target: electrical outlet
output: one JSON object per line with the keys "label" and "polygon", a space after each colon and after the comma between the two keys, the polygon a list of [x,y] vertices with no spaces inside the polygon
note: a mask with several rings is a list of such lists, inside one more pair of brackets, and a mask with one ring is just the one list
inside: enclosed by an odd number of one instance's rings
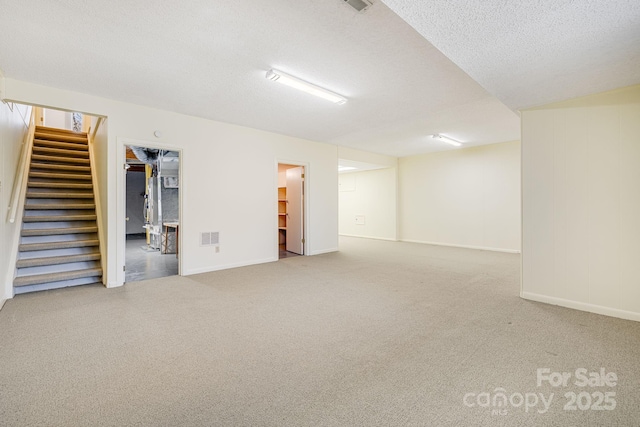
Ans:
{"label": "electrical outlet", "polygon": [[365,216],[363,215],[356,215],[355,218],[355,224],[358,225],[364,225],[365,223]]}

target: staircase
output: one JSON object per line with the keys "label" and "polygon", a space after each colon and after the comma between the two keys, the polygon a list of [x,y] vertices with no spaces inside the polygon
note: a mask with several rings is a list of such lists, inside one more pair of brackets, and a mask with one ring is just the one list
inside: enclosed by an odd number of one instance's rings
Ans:
{"label": "staircase", "polygon": [[17,273],[13,284],[15,294],[101,282],[102,273],[90,161],[87,134],[36,126],[26,196],[17,264]]}

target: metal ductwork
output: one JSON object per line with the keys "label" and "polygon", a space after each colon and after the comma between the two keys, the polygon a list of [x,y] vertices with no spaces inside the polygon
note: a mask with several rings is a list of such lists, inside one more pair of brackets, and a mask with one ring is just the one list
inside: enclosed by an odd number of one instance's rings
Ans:
{"label": "metal ductwork", "polygon": [[133,152],[137,159],[146,164],[153,165],[157,160],[161,150],[134,146],[130,146],[132,152]]}

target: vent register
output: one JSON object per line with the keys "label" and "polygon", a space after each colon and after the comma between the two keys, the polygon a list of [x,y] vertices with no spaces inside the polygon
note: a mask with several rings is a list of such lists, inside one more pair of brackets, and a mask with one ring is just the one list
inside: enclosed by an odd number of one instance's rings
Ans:
{"label": "vent register", "polygon": [[372,5],[373,2],[370,0],[344,0],[344,2],[359,12],[363,12]]}
{"label": "vent register", "polygon": [[203,246],[215,246],[219,245],[219,232],[201,232],[200,237],[200,245]]}

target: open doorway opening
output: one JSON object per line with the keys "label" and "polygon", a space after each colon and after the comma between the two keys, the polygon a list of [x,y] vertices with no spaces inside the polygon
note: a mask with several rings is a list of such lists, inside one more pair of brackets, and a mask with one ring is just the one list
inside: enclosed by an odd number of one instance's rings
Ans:
{"label": "open doorway opening", "polygon": [[87,132],[92,124],[92,117],[78,112],[73,112],[51,108],[39,107],[35,107],[35,115],[36,125],[52,129],[59,129],[68,130],[74,132]]}
{"label": "open doorway opening", "polygon": [[305,170],[304,166],[280,163],[278,166],[278,246],[280,259],[291,256],[304,255],[305,240],[304,207],[304,190]]}
{"label": "open doorway opening", "polygon": [[125,282],[144,280],[175,275],[179,274],[179,177],[180,157],[178,151],[128,145],[126,149],[126,177],[125,196],[126,204],[125,231],[126,235],[125,256]]}

